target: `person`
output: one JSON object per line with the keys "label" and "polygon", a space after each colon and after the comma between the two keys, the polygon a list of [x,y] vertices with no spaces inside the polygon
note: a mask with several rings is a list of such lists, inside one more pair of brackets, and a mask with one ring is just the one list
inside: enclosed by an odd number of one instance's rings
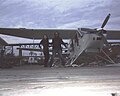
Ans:
{"label": "person", "polygon": [[[62,49],[61,44],[62,44],[66,47],[67,47],[65,43],[63,41],[61,37],[60,37],[58,32],[55,32],[54,34],[54,38],[52,40],[53,53],[52,54],[52,60],[53,62],[56,54],[57,52],[58,54],[58,55],[61,60],[63,66],[65,66],[65,62],[63,57],[62,54]],[[52,63],[51,62],[50,67],[52,67]]]}
{"label": "person", "polygon": [[43,47],[44,59],[45,57],[44,62],[44,67],[48,67],[49,54],[49,43],[48,36],[46,35],[44,35],[43,38],[40,43],[39,46],[41,48],[40,44],[41,45],[42,45]]}
{"label": "person", "polygon": [[5,49],[3,48],[1,48],[0,53],[0,65],[1,69],[3,66],[4,68],[5,62],[4,58],[5,59],[4,57],[5,53]]}
{"label": "person", "polygon": [[0,63],[3,64],[4,60],[3,61],[4,57],[4,50],[2,49],[0,53],[0,60],[1,62]]}

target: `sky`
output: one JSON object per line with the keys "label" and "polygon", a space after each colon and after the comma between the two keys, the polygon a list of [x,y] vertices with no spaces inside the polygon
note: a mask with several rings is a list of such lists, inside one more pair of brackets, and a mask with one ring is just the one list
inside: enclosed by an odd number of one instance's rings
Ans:
{"label": "sky", "polygon": [[[119,27],[120,23],[120,0],[0,0],[0,28],[30,28],[34,29],[47,28],[57,28],[61,29],[76,28],[86,27],[93,28],[100,28],[106,16],[110,13],[111,15],[111,17],[108,23],[105,27],[107,29],[120,29]],[[10,36],[0,35],[3,38],[9,42],[14,43],[15,43],[24,39],[16,38],[15,36],[14,38]]]}

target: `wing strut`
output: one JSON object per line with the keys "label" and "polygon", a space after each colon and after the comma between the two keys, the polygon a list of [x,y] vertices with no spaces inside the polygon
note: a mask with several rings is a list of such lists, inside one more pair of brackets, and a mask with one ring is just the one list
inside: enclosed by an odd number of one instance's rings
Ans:
{"label": "wing strut", "polygon": [[[70,65],[70,66],[78,59],[76,58],[80,58],[79,57],[85,50],[87,46],[87,44],[85,42],[82,46],[78,43],[80,43],[80,39],[79,41],[80,38],[78,40],[78,41],[74,40],[73,38],[72,43],[73,47],[72,45],[73,49],[66,64],[66,65]],[[75,34],[78,36],[79,37],[79,34]]]}
{"label": "wing strut", "polygon": [[96,55],[96,56],[110,63],[115,64],[115,63],[109,55],[102,49],[101,48],[101,52],[108,58],[102,57],[104,56]]}

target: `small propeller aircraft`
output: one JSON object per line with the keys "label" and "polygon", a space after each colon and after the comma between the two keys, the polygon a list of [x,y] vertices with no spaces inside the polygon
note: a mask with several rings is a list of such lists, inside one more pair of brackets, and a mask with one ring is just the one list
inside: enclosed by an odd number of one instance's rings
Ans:
{"label": "small propeller aircraft", "polygon": [[70,65],[74,63],[76,59],[80,57],[83,52],[89,53],[90,52],[94,53],[99,52],[101,51],[104,46],[109,47],[109,44],[107,40],[120,40],[120,30],[105,30],[104,28],[108,21],[110,17],[110,14],[108,14],[103,23],[100,29],[81,28],[75,29],[34,29],[18,28],[0,28],[0,34],[15,36],[24,38],[35,39],[42,39],[43,35],[46,34],[47,34],[49,39],[51,39],[53,38],[53,34],[56,32],[60,33],[60,36],[64,39],[69,39],[68,50],[70,53],[68,61],[67,59],[67,64],[71,64]]}

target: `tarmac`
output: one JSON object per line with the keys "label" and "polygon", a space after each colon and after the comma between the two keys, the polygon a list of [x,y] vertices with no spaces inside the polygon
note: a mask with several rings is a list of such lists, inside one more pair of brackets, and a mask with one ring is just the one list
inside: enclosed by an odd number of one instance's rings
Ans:
{"label": "tarmac", "polygon": [[117,67],[70,67],[62,68],[57,67],[49,68],[44,68],[43,66],[35,65],[27,65],[25,66],[21,66],[8,69],[0,69],[0,96],[113,96],[110,94],[115,93],[119,94],[116,96],[119,96],[120,90],[120,67],[116,66]]}

